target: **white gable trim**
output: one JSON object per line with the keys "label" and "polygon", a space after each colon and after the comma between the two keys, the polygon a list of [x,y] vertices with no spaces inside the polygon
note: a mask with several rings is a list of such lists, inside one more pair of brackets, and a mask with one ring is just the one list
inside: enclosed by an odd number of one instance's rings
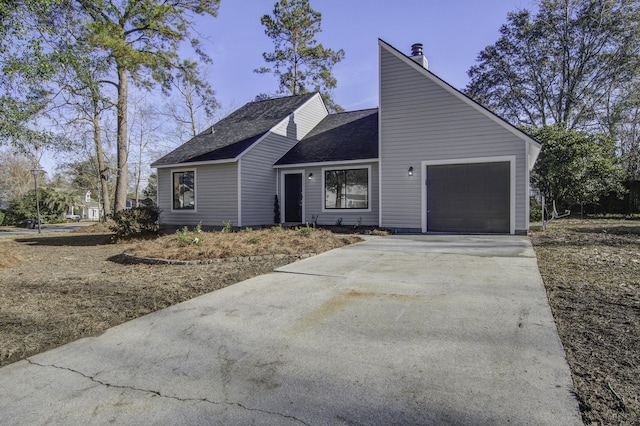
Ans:
{"label": "white gable trim", "polygon": [[412,60],[384,41],[379,39],[379,46],[385,49],[385,50],[415,69],[421,73],[431,81],[436,84],[490,119],[516,136],[539,150],[540,150],[541,144],[500,117],[483,106],[473,100],[443,80],[432,72],[424,68],[419,64]]}

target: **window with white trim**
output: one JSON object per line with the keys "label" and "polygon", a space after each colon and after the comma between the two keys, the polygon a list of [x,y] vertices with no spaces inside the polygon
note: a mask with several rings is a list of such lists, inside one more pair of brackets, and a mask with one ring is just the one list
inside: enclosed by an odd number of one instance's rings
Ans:
{"label": "window with white trim", "polygon": [[324,210],[361,209],[369,209],[369,168],[355,168],[350,169],[324,170],[324,190],[325,194],[324,205]]}
{"label": "window with white trim", "polygon": [[173,187],[173,210],[195,210],[195,171],[190,171],[176,171],[172,173]]}

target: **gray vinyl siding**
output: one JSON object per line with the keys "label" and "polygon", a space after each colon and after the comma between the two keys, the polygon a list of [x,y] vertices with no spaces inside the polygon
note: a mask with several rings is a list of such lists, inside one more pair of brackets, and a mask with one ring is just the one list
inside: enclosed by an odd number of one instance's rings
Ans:
{"label": "gray vinyl siding", "polygon": [[[235,227],[238,222],[238,202],[237,163],[224,163],[222,164],[200,165],[192,167],[184,166],[173,168],[158,168],[158,186],[159,190],[158,199],[160,211],[160,223],[164,225],[176,225],[180,226],[187,225],[194,226],[200,223],[206,226],[222,226],[225,221],[231,221]],[[172,211],[172,181],[171,172],[179,170],[195,170],[195,177],[196,207],[195,211]]]}
{"label": "gray vinyl siding", "polygon": [[273,224],[274,220],[274,197],[276,193],[276,171],[273,167],[274,163],[295,144],[297,141],[271,132],[265,139],[256,146],[240,160],[242,179],[242,226],[253,226]]}
{"label": "gray vinyl siding", "polygon": [[[319,215],[317,223],[320,225],[334,225],[339,218],[342,218],[342,225],[356,225],[361,218],[361,225],[372,226],[378,226],[379,198],[379,181],[378,162],[373,163],[343,164],[332,165],[328,164],[320,166],[304,167],[305,203],[305,215],[304,222],[308,223],[312,223],[314,215]],[[365,211],[357,209],[343,209],[339,211],[331,212],[323,212],[324,194],[322,175],[324,169],[353,169],[362,167],[365,166],[370,166],[369,191],[369,211]],[[312,179],[307,179],[308,173],[313,173]]]}
{"label": "gray vinyl siding", "polygon": [[[422,193],[424,186],[421,167],[422,161],[471,159],[475,158],[516,156],[516,179],[515,230],[528,229],[528,220],[526,216],[527,184],[526,143],[490,118],[440,86],[421,72],[380,46],[380,117],[381,123],[380,136],[381,140],[380,153],[382,176],[382,198],[381,223],[382,227],[420,229],[422,225]],[[414,167],[414,176],[408,177],[408,167]]]}
{"label": "gray vinyl siding", "polygon": [[274,197],[277,191],[276,186],[277,172],[273,167],[274,163],[290,150],[293,146],[318,124],[327,114],[326,110],[319,95],[309,100],[306,104],[297,110],[289,119],[277,126],[266,136],[246,153],[240,160],[242,180],[242,205],[241,226],[255,226],[273,224],[274,220]]}

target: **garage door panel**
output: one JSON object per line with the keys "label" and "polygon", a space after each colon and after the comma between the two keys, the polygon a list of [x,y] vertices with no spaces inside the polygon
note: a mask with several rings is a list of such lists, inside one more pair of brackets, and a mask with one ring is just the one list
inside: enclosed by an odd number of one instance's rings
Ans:
{"label": "garage door panel", "polygon": [[483,233],[510,233],[510,162],[497,162],[495,163],[483,163],[427,166],[427,230],[434,232]]}

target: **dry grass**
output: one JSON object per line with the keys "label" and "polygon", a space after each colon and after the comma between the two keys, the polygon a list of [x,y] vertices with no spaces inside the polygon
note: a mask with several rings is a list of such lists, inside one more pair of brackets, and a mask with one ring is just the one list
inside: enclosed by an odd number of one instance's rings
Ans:
{"label": "dry grass", "polygon": [[14,253],[16,250],[16,246],[10,240],[6,239],[6,240],[0,242],[0,269],[8,268],[15,266],[21,262],[22,258]]}
{"label": "dry grass", "polygon": [[640,379],[638,373],[640,366],[640,226],[634,221],[581,221],[565,220],[555,222],[545,231],[531,232],[531,237],[554,316],[573,376],[575,390],[585,424],[592,425],[615,424],[640,424]]}
{"label": "dry grass", "polygon": [[244,257],[279,254],[292,255],[323,252],[362,240],[356,236],[348,236],[340,237],[336,236],[329,231],[311,228],[285,229],[278,227],[270,229],[241,231],[232,233],[224,232],[199,232],[191,231],[187,232],[179,231],[175,234],[163,236],[156,239],[140,241],[131,247],[128,252],[137,256],[177,260],[189,260],[218,259],[236,257]]}
{"label": "dry grass", "polygon": [[[273,270],[296,259],[301,254],[318,253],[353,242],[361,241],[359,237],[335,237],[328,231],[312,230],[283,230],[228,233],[188,233],[185,238],[199,238],[204,241],[201,245],[181,242],[175,234],[149,240],[113,242],[113,234],[98,232],[105,229],[105,224],[97,224],[72,232],[30,234],[0,240],[0,260],[9,264],[0,271],[0,366],[8,364],[79,338],[94,335],[123,322]],[[164,258],[189,259],[222,256],[253,256],[261,254],[289,254],[292,256],[258,258],[250,261],[187,265],[159,265],[133,264],[121,258],[123,251]],[[11,260],[18,255],[23,261]]]}

